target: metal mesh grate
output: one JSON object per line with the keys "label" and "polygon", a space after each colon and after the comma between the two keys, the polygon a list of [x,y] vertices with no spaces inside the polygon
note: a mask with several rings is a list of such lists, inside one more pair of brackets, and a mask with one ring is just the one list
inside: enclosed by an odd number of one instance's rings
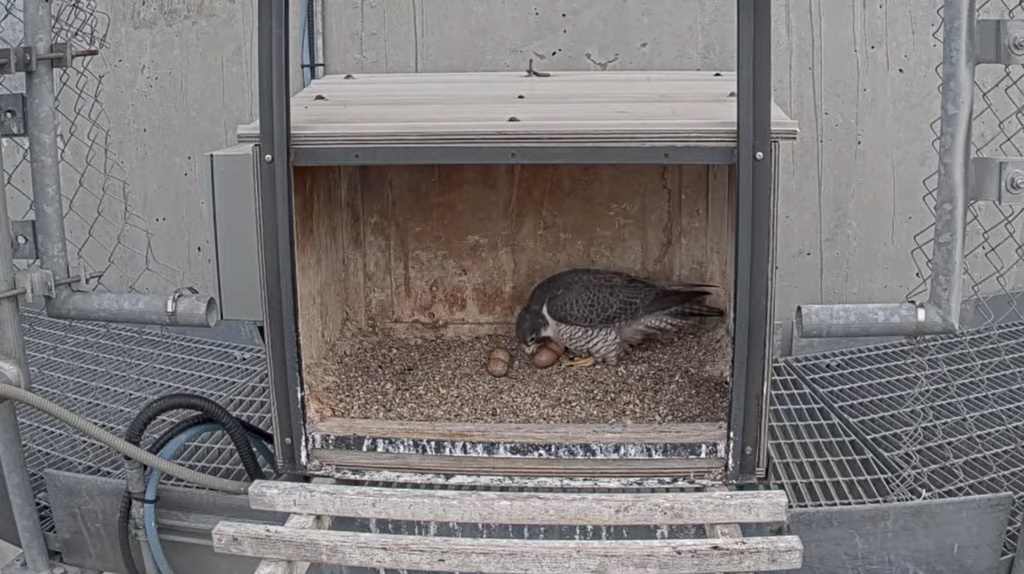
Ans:
{"label": "metal mesh grate", "polygon": [[[270,403],[263,348],[205,340],[128,327],[55,320],[37,312],[26,311],[22,314],[24,335],[29,357],[34,391],[48,399],[69,408],[107,430],[122,437],[129,422],[144,405],[156,397],[177,392],[196,393],[216,401],[238,417],[270,430]],[[52,469],[112,478],[122,476],[122,458],[112,450],[42,413],[19,406],[19,416],[28,462],[45,530],[55,532],[46,495],[42,470]],[[193,468],[227,478],[244,480],[240,462],[226,437],[219,435],[188,446],[178,459]],[[179,412],[160,419],[147,434],[147,444],[177,420],[192,415]]]}
{"label": "metal mesh grate", "polygon": [[773,479],[788,491],[797,506],[865,503],[1011,492],[1016,496],[1004,542],[1004,559],[1011,559],[1016,546],[1024,503],[1024,338],[1024,323],[1013,323],[956,335],[934,337],[783,360],[776,365],[771,414],[772,453],[778,458]]}
{"label": "metal mesh grate", "polygon": [[831,506],[911,500],[919,497],[913,488],[897,483],[884,464],[862,444],[844,422],[839,419],[805,386],[785,362],[775,366],[770,403],[769,445],[772,457],[771,480],[776,486],[786,490],[793,505],[810,507]]}

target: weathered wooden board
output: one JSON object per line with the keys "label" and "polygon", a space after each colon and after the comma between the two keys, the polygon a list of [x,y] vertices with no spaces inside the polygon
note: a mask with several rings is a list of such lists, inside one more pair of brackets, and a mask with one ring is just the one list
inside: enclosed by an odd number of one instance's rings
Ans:
{"label": "weathered wooden board", "polygon": [[[708,538],[738,539],[743,537],[742,531],[739,523],[713,523],[707,522],[705,526]],[[707,492],[718,493],[729,492],[729,488],[723,485],[708,487]],[[783,522],[786,519],[783,519],[779,522]]]}
{"label": "weathered wooden board", "polygon": [[308,358],[318,357],[333,341],[347,321],[346,313],[363,307],[341,305],[350,294],[346,288],[347,283],[355,284],[355,280],[348,271],[354,266],[350,261],[362,262],[362,255],[347,240],[355,234],[346,234],[342,217],[359,215],[346,208],[347,198],[357,194],[358,180],[354,171],[336,170],[318,170],[315,177],[299,177],[309,172],[298,172],[294,184],[294,226],[296,285],[299,308],[299,329],[304,354]]}
{"label": "weathered wooden board", "polygon": [[726,423],[648,424],[581,424],[573,425],[545,424],[429,423],[383,420],[330,418],[312,425],[309,432],[341,436],[374,437],[447,441],[555,444],[595,444],[692,443],[725,441],[726,436]]}
{"label": "weathered wooden board", "polygon": [[299,307],[299,327],[304,359],[317,361],[345,329],[383,328],[397,335],[430,333],[473,335],[508,331],[515,315],[536,282],[551,273],[573,266],[595,266],[626,270],[657,279],[711,282],[722,287],[711,302],[727,307],[731,297],[733,236],[732,197],[728,168],[700,166],[598,165],[492,165],[484,166],[414,166],[295,168],[295,252]]}
{"label": "weathered wooden board", "polygon": [[[734,72],[645,72],[593,71],[589,72],[555,72],[546,78],[530,77],[518,72],[443,74],[439,73],[334,75],[315,80],[292,99],[292,143],[298,147],[329,147],[361,143],[431,145],[441,143],[516,144],[570,142],[574,144],[603,143],[647,145],[656,140],[680,144],[711,143],[728,144],[736,142],[736,77]],[[798,125],[772,104],[772,134],[776,139],[794,139]],[[240,142],[257,141],[258,123],[240,127],[237,133]]]}
{"label": "weathered wooden board", "polygon": [[788,500],[785,491],[637,493],[545,493],[432,490],[335,485],[324,485],[271,481],[255,481],[248,491],[250,506],[254,509],[339,516],[398,520],[473,523],[484,517],[495,524],[583,524],[590,525],[711,524],[781,522],[786,520]]}
{"label": "weathered wooden board", "polygon": [[[261,562],[254,574],[306,574],[312,564],[308,562],[292,562],[268,559]],[[290,516],[285,522],[284,527],[297,530],[319,530],[328,529],[332,521],[330,517],[311,514],[298,514]]]}
{"label": "weathered wooden board", "polygon": [[736,540],[714,539],[682,540],[595,541],[501,540],[385,535],[332,531],[300,531],[279,527],[222,521],[213,531],[214,548],[220,552],[277,559],[332,564],[416,570],[448,570],[456,572],[475,572],[553,574],[604,572],[640,572],[674,574],[749,571],[753,570],[768,571],[800,567],[803,547],[796,536],[763,537]]}
{"label": "weathered wooden board", "polygon": [[384,471],[470,475],[549,477],[637,478],[646,477],[670,477],[691,476],[704,478],[721,475],[725,465],[724,458],[687,459],[681,458],[652,458],[636,459],[614,458],[538,458],[518,457],[418,455],[319,449],[309,449],[310,470],[329,474],[333,469],[344,470]]}

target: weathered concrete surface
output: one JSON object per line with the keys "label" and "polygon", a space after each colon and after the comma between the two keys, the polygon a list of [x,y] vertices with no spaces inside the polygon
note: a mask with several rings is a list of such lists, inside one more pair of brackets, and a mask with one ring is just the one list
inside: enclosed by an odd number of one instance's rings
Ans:
{"label": "weathered concrete surface", "polygon": [[[101,1],[96,11],[60,2],[55,7],[58,40],[73,40],[76,48],[99,47],[101,54],[58,76],[58,98],[61,109],[60,136],[68,142],[62,167],[67,229],[73,263],[77,263],[78,247],[92,269],[104,269],[111,258],[116,266],[103,278],[106,288],[161,292],[189,284],[205,291],[215,287],[215,251],[206,153],[233,144],[236,125],[252,121],[258,112],[256,0],[156,0],[142,3]],[[29,215],[30,184],[21,141],[3,140],[6,169],[15,170],[8,188],[13,218]],[[20,43],[21,30],[13,16],[0,34],[10,44]],[[293,54],[292,87],[296,91],[302,88],[297,48]],[[17,75],[3,80],[3,91],[23,91],[23,80]],[[293,44],[297,47],[300,19],[292,18]],[[296,17],[300,3],[292,2]]]}
{"label": "weathered concrete surface", "polygon": [[[152,236],[152,268],[172,277],[180,274],[180,283],[205,290],[212,288],[215,272],[212,214],[208,188],[208,152],[233,144],[236,125],[252,121],[258,113],[257,64],[257,17],[255,0],[160,0],[143,3],[103,2],[101,8],[110,15],[109,48],[104,51],[101,65],[105,88],[101,99],[111,117],[112,147],[128,178],[132,207],[148,225]],[[302,89],[297,48],[293,53],[292,90]],[[139,285],[140,289],[163,290],[166,282],[155,277]],[[296,47],[300,20],[291,18]],[[298,2],[293,2],[293,12],[298,13]]]}

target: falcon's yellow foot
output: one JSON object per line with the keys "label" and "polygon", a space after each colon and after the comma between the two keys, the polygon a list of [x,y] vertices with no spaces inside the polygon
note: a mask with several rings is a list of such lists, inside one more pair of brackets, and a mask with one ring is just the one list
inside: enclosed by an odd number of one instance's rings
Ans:
{"label": "falcon's yellow foot", "polygon": [[575,358],[567,362],[566,366],[575,368],[592,366],[596,363],[596,359],[592,356],[584,357]]}

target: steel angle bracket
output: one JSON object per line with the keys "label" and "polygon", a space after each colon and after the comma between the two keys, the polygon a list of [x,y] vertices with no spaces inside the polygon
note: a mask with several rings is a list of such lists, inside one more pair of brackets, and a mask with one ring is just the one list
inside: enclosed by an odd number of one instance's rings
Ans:
{"label": "steel angle bracket", "polygon": [[968,195],[969,201],[978,202],[982,201],[993,202],[1000,204],[1024,204],[1024,158],[1016,157],[978,157],[971,160],[972,182]]}
{"label": "steel angle bracket", "polygon": [[976,64],[1000,64],[1005,65],[1024,64],[1024,20],[998,19],[978,19],[976,30]]}
{"label": "steel angle bracket", "polygon": [[25,290],[24,297],[26,303],[31,304],[38,298],[52,298],[56,296],[56,291],[53,274],[50,270],[42,269],[30,269],[22,271],[16,271],[15,276],[15,284],[16,288]]}

